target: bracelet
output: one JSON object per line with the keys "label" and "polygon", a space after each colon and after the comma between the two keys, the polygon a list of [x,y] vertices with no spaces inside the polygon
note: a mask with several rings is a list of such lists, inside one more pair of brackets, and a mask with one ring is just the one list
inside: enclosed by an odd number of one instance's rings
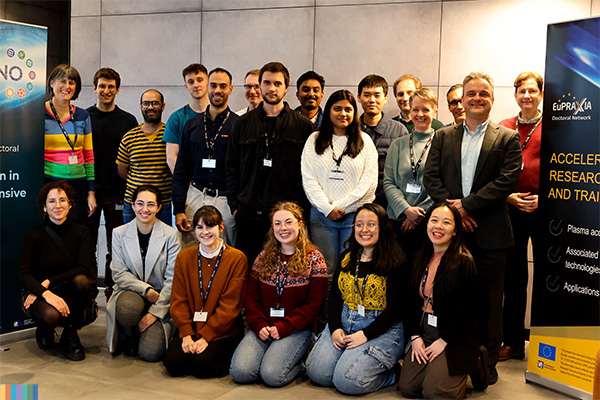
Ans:
{"label": "bracelet", "polygon": [[414,337],[416,338],[411,338],[411,342],[412,342],[417,339],[422,338],[419,336]]}

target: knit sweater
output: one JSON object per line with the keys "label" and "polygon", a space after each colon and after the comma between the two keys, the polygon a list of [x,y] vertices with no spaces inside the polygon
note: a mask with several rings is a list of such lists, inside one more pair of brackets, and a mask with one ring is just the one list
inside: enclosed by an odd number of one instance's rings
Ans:
{"label": "knit sweater", "polygon": [[[430,146],[426,151],[420,165],[416,181],[412,172],[410,150],[410,135],[406,135],[393,141],[389,148],[384,171],[384,188],[388,203],[387,212],[391,219],[404,219],[404,211],[410,207],[420,207],[426,210],[433,204],[423,185],[423,176],[426,162]],[[413,138],[415,166],[425,146],[433,132],[425,133],[413,131]],[[407,183],[415,183],[421,186],[421,193],[407,193]]]}
{"label": "knit sweater", "polygon": [[[270,307],[276,307],[278,299],[276,291],[276,273],[267,277],[258,277],[256,273],[264,255],[264,251],[260,253],[253,266],[245,299],[246,316],[250,328],[258,336],[261,329],[268,326],[275,326],[281,338],[285,337],[297,331],[310,328],[314,330],[316,319],[321,311],[326,298],[328,282],[328,271],[322,254],[314,248],[307,253],[308,270],[305,276],[288,276],[281,297],[280,307],[284,309],[286,315],[282,318],[270,317]],[[281,274],[287,274],[287,265],[281,269]]]}
{"label": "knit sweater", "polygon": [[[246,257],[242,252],[229,246],[225,248],[207,298],[203,302],[200,294],[198,264],[198,246],[181,250],[177,258],[172,287],[170,312],[181,338],[191,335],[195,341],[202,337],[208,342],[233,336],[240,333],[239,327],[236,323],[242,309],[244,293],[246,289],[248,270],[248,265]],[[216,261],[216,257],[202,263],[203,290],[206,291]],[[207,322],[193,322],[194,313],[202,311],[208,312]]]}
{"label": "knit sweater", "polygon": [[[520,176],[518,185],[515,191],[523,193],[528,192],[532,194],[538,194],[539,188],[540,156],[540,152],[542,128],[542,123],[540,122],[526,146],[522,151],[523,163],[523,169]],[[519,123],[519,133],[521,145],[523,143],[535,125],[535,123]],[[499,124],[515,131],[518,115],[511,118],[503,120]]]}
{"label": "knit sweater", "polygon": [[[336,163],[333,158],[334,151],[329,147],[319,156],[315,150],[315,140],[320,132],[316,131],[309,137],[303,149],[301,161],[302,181],[305,193],[313,206],[326,216],[337,206],[349,213],[356,211],[363,204],[372,202],[375,197],[375,191],[377,187],[378,175],[378,154],[371,138],[365,133],[361,133],[364,145],[360,153],[354,158],[344,154],[339,167],[343,174],[343,180],[330,179],[330,172],[336,169]],[[340,157],[344,150],[348,140],[347,136],[340,136],[332,135],[332,142],[336,157]]]}

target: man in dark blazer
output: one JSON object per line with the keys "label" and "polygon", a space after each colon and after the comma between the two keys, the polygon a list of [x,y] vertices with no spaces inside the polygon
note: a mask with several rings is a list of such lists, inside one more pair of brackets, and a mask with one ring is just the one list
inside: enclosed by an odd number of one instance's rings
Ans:
{"label": "man in dark blazer", "polygon": [[522,160],[520,143],[518,133],[490,121],[489,116],[494,100],[492,77],[475,71],[464,78],[462,104],[466,112],[466,119],[463,123],[440,129],[434,137],[424,171],[424,185],[427,192],[435,202],[448,201],[458,209],[462,218],[462,227],[466,232],[467,245],[475,260],[479,274],[479,286],[478,291],[482,306],[479,317],[482,323],[482,343],[488,350],[490,361],[490,385],[498,381],[495,367],[502,342],[502,302],[506,249],[514,245],[512,230],[505,199],[516,188],[520,175]]}

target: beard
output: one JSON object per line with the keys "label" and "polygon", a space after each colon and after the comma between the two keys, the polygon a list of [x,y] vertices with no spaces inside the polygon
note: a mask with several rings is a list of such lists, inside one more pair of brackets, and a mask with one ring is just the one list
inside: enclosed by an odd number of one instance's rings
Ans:
{"label": "beard", "polygon": [[162,113],[163,112],[157,111],[156,112],[153,116],[148,114],[146,113],[148,112],[143,112],[143,118],[146,123],[153,123],[151,124],[157,123],[161,121]]}

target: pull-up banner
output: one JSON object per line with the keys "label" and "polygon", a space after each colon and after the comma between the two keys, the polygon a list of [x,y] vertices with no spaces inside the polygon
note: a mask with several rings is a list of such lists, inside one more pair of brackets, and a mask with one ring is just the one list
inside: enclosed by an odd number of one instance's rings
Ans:
{"label": "pull-up banner", "polygon": [[526,379],[579,398],[592,399],[594,363],[600,343],[600,60],[600,18],[581,20],[549,25],[547,39],[545,95],[543,113],[540,174],[540,209],[545,218],[540,230],[545,256],[535,266],[531,319],[531,331]]}
{"label": "pull-up banner", "polygon": [[44,109],[46,66],[47,28],[0,20],[0,226],[0,333],[7,333],[18,330],[31,323],[20,309],[20,294],[21,288],[17,281],[17,274],[23,238],[26,232],[41,222],[40,214],[35,204],[36,195],[43,183],[44,139]]}

